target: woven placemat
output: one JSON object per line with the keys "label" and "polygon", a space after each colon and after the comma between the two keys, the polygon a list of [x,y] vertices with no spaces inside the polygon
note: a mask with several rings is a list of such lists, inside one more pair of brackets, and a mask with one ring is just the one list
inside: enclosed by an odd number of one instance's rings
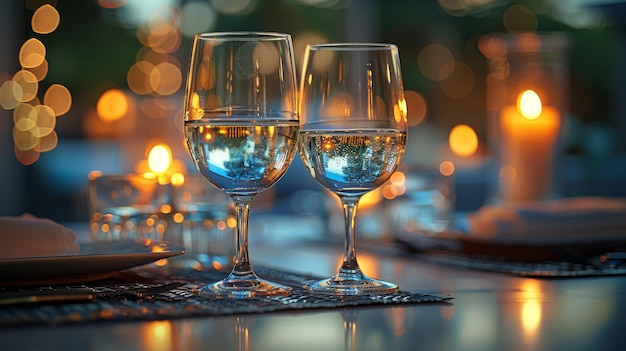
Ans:
{"label": "woven placemat", "polygon": [[[400,291],[379,296],[359,296],[343,297],[311,295],[301,287],[306,283],[320,278],[312,276],[296,274],[262,267],[254,269],[262,277],[291,286],[293,290],[292,295],[281,297],[265,297],[238,299],[200,296],[195,292],[198,287],[223,278],[227,273],[220,271],[195,271],[191,269],[166,270],[143,267],[139,269],[120,272],[106,280],[82,285],[60,286],[49,286],[32,288],[0,288],[0,297],[18,293],[28,293],[32,291],[53,290],[61,293],[71,291],[92,291],[95,298],[89,301],[73,301],[0,305],[0,327],[10,327],[30,325],[58,325],[72,323],[107,322],[137,320],[157,320],[206,316],[219,316],[319,309],[347,308],[361,306],[431,303],[450,304],[451,296],[442,296],[406,291]],[[164,286],[171,287],[165,291],[139,297],[134,292]]]}

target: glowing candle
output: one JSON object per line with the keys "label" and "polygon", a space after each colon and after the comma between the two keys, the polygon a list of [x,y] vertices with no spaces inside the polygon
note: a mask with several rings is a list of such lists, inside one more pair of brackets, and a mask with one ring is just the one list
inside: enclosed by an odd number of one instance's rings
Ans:
{"label": "glowing candle", "polygon": [[516,106],[505,106],[501,111],[500,117],[503,145],[503,163],[500,172],[500,180],[502,188],[501,197],[502,202],[513,202],[532,201],[544,199],[550,195],[554,162],[554,149],[560,126],[560,113],[555,107],[543,106],[538,95],[533,90],[526,90],[520,94]]}

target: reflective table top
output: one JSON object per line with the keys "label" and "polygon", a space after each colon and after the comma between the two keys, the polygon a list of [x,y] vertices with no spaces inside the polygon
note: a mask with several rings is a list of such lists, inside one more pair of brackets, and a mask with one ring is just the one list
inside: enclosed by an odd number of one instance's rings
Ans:
{"label": "reflective table top", "polygon": [[[359,251],[359,260],[362,268],[368,275],[398,283],[401,289],[455,297],[450,304],[420,304],[389,307],[362,307],[337,310],[325,310],[125,323],[94,323],[53,327],[32,327],[0,329],[0,346],[7,349],[38,349],[55,350],[78,349],[105,350],[309,350],[586,350],[594,349],[614,350],[623,349],[622,327],[626,324],[626,315],[620,312],[626,305],[626,279],[622,277],[571,278],[567,279],[536,279],[436,266],[414,260]],[[251,248],[252,263],[325,276],[334,273],[340,259],[341,245],[291,244],[266,246],[255,243]]]}

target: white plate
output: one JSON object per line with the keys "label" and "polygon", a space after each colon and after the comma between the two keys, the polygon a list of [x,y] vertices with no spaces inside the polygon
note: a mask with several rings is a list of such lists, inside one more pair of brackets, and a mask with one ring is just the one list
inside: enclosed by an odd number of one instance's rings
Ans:
{"label": "white plate", "polygon": [[75,255],[0,259],[0,285],[41,284],[48,284],[91,281],[105,278],[115,272],[151,263],[162,259],[184,254],[185,249],[166,243],[152,243],[148,241],[120,241],[116,242],[109,242],[81,244],[79,253]]}

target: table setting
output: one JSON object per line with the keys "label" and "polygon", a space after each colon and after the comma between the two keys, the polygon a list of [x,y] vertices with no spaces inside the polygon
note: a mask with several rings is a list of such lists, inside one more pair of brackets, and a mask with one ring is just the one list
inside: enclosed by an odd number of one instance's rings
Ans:
{"label": "table setting", "polygon": [[[58,251],[27,253],[8,248],[18,256],[0,260],[10,273],[3,273],[0,294],[3,326],[139,319],[143,320],[256,313],[288,310],[321,309],[366,305],[433,303],[449,304],[453,297],[402,290],[395,284],[366,276],[359,267],[356,255],[355,217],[360,196],[383,185],[399,165],[406,141],[406,113],[397,47],[391,44],[333,44],[308,46],[302,80],[303,100],[296,101],[295,63],[291,38],[289,34],[253,32],[200,33],[194,37],[185,102],[185,141],[197,170],[215,187],[229,195],[234,206],[235,224],[235,252],[232,263],[224,267],[191,267],[176,265],[176,256],[184,256],[186,248],[166,240],[176,238],[167,230],[171,220],[178,222],[175,215],[190,216],[188,212],[174,213],[166,190],[184,182],[184,176],[167,175],[162,171],[153,176],[107,178],[98,172],[90,174],[90,193],[98,201],[90,227],[96,232],[91,243],[76,243],[76,235],[59,224],[44,220],[6,218],[14,224],[3,236],[25,238],[21,246],[34,249],[53,240]],[[346,217],[346,251],[338,272],[330,278],[291,273],[288,269],[252,267],[248,251],[248,219],[253,198],[280,180],[296,155],[298,148],[312,178],[341,197]],[[364,171],[353,167],[353,162],[363,159]],[[34,228],[43,220],[52,228]],[[347,62],[355,69],[345,72],[342,68]],[[332,96],[319,103],[319,94]]]}
{"label": "table setting", "polygon": [[[0,301],[4,326],[138,319],[142,320],[263,313],[279,311],[339,308],[355,306],[431,303],[453,304],[454,296],[403,290],[398,284],[370,277],[359,266],[356,247],[357,207],[362,196],[387,182],[402,160],[406,143],[406,110],[397,48],[394,44],[348,43],[308,45],[305,51],[299,90],[296,83],[294,56],[289,34],[254,32],[200,33],[194,37],[185,100],[185,141],[200,177],[162,170],[141,175],[104,175],[93,171],[89,176],[92,214],[90,242],[78,242],[75,232],[53,221],[28,215],[2,218],[2,237],[7,243],[0,252]],[[621,267],[626,230],[626,201],[616,198],[586,197],[547,199],[550,181],[515,184],[504,178],[499,200],[469,213],[453,213],[451,187],[430,179],[425,187],[407,192],[408,202],[401,198],[379,207],[391,235],[362,241],[363,251],[449,266],[538,278],[626,275],[626,267]],[[345,220],[344,252],[337,272],[329,278],[293,272],[287,267],[252,267],[248,245],[250,206],[257,196],[280,181],[298,152],[308,174],[339,201]],[[201,261],[198,236],[222,236],[207,247],[226,249],[221,261]],[[229,224],[219,231],[206,231],[202,224],[192,231],[188,220],[216,210],[220,213],[210,227]],[[439,205],[427,199],[424,206],[437,209],[436,218],[412,212],[413,201],[422,201],[424,193],[439,199]],[[540,172],[522,158],[515,167]],[[314,244],[339,245],[337,240],[325,238]],[[199,191],[205,183],[215,188],[211,192]],[[202,204],[201,196],[210,196],[209,202]],[[344,71],[346,64],[356,69]]]}

